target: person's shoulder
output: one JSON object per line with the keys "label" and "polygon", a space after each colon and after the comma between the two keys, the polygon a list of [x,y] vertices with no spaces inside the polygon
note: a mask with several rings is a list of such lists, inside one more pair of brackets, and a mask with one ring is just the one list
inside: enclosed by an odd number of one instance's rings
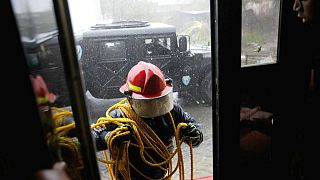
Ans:
{"label": "person's shoulder", "polygon": [[174,107],[178,107],[181,108],[181,106],[178,102],[174,101],[173,104]]}
{"label": "person's shoulder", "polygon": [[177,114],[181,115],[185,113],[188,113],[186,112],[185,111],[181,105],[177,103],[174,103],[172,111]]}
{"label": "person's shoulder", "polygon": [[181,105],[175,102],[173,104],[173,109],[174,111],[181,110],[182,110],[182,109]]}

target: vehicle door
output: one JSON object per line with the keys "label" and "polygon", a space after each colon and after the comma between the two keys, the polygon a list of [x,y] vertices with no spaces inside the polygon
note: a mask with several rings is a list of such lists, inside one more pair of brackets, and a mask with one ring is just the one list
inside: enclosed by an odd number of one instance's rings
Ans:
{"label": "vehicle door", "polygon": [[92,95],[99,98],[111,98],[118,97],[122,94],[119,93],[119,88],[125,81],[126,75],[130,68],[130,59],[133,57],[130,57],[130,41],[126,38],[113,38],[111,39],[94,39],[92,43],[96,50],[94,57],[87,57],[91,59],[90,61],[89,67],[90,74],[87,74],[88,78],[86,82],[89,90]]}

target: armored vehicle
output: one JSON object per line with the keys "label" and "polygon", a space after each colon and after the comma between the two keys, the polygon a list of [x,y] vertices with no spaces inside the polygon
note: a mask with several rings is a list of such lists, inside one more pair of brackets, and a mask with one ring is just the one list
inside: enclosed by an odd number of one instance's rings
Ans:
{"label": "armored vehicle", "polygon": [[132,66],[133,66],[139,61],[149,62],[159,67],[164,72],[167,77],[173,79],[174,92],[178,92],[185,97],[188,95],[199,102],[208,103],[212,103],[212,83],[211,50],[210,46],[204,47],[190,47],[190,36],[177,36],[175,27],[171,25],[160,23],[152,23],[140,21],[121,21],[108,24],[97,24],[83,34],[81,45],[83,53],[81,60],[86,87],[95,98],[116,98],[124,96],[119,91],[120,86],[125,83],[127,74]]}

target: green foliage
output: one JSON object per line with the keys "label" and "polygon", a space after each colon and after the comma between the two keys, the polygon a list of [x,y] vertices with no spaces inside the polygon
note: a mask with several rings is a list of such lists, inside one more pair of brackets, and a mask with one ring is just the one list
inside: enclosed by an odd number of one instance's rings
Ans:
{"label": "green foliage", "polygon": [[198,21],[193,21],[189,27],[179,34],[183,34],[190,35],[191,40],[191,44],[204,45],[208,45],[209,42],[211,45],[211,35],[210,26],[206,23]]}
{"label": "green foliage", "polygon": [[262,35],[255,32],[248,32],[250,33],[246,33],[242,35],[242,44],[246,44],[245,45],[250,43],[263,44],[265,43],[265,41]]}

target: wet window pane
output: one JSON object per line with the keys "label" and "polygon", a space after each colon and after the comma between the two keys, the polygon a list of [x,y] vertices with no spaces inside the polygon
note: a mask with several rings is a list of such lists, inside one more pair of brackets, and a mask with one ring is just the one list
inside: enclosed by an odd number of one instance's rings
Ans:
{"label": "wet window pane", "polygon": [[145,43],[144,45],[146,48],[146,56],[153,56],[170,55],[171,53],[171,48],[170,44],[171,39],[169,38],[164,38],[166,37],[162,38],[145,39]]}
{"label": "wet window pane", "polygon": [[103,60],[108,60],[116,58],[126,58],[126,49],[125,42],[123,41],[109,41],[105,42],[102,42],[98,44],[98,47],[102,48],[99,50],[100,54],[100,59]]}
{"label": "wet window pane", "polygon": [[277,61],[278,33],[279,24],[280,0],[270,0],[266,1],[258,0],[242,0],[242,33],[241,56],[241,67],[274,63],[278,62]]}
{"label": "wet window pane", "polygon": [[[208,177],[214,176],[213,168],[212,135],[212,105],[214,100],[212,96],[212,74],[210,8],[210,1],[206,0],[171,1],[143,0],[136,1],[116,0],[68,0],[70,10],[79,65],[85,89],[85,95],[91,127],[92,134],[97,151],[98,163],[102,179],[110,179],[114,175],[110,172],[111,168],[106,161],[116,158],[111,155],[114,151],[109,147],[107,151],[102,151],[106,145],[100,142],[111,143],[104,133],[115,127],[122,126],[123,122],[109,123],[109,110],[116,105],[121,106],[122,100],[129,96],[118,90],[127,82],[127,76],[131,68],[141,60],[155,65],[163,72],[166,79],[160,82],[166,82],[166,87],[173,87],[173,93],[164,94],[164,99],[180,105],[182,109],[174,110],[172,120],[169,115],[167,107],[159,103],[157,111],[166,112],[161,116],[149,117],[145,122],[152,128],[152,132],[140,124],[137,131],[133,128],[132,132],[137,139],[135,143],[129,144],[129,150],[130,160],[135,166],[128,165],[132,171],[138,172],[134,168],[140,169],[147,174],[159,178],[155,172],[165,170],[165,166],[157,166],[156,171],[147,171],[133,159],[139,157],[138,161],[157,163],[167,160],[173,163],[164,163],[169,173],[174,173],[171,179],[177,179],[184,176],[186,179]],[[62,160],[66,161],[75,179],[79,179],[86,170],[82,160],[80,147],[81,143],[78,138],[71,105],[62,55],[52,1],[44,1],[36,0],[24,1],[12,0],[14,6],[23,45],[30,72],[30,77],[36,93],[40,85],[45,90],[45,94],[36,97],[45,130],[55,138],[47,139],[58,161]],[[144,158],[138,150],[142,147],[138,137],[140,131],[146,149],[151,149],[153,143],[161,147],[152,151],[144,151]],[[129,116],[137,112],[131,105],[128,112],[123,110],[122,115],[136,122],[143,117]],[[190,129],[194,128],[198,131],[190,131],[186,130],[181,134],[177,130],[189,124],[179,124],[182,119],[185,123],[190,122]],[[193,137],[195,146],[191,151],[188,144],[189,137]],[[161,137],[152,136],[152,140],[146,141],[153,131]],[[139,86],[127,83],[131,89],[139,90]],[[151,83],[150,93],[159,86]],[[155,103],[150,103],[145,109],[152,109]],[[161,97],[154,98],[152,102],[163,100]],[[183,139],[179,139],[180,135],[185,135]],[[162,140],[164,144],[156,144]],[[159,148],[164,152],[158,153]],[[148,136],[144,135],[148,131]]]}
{"label": "wet window pane", "polygon": [[48,0],[42,1],[38,0],[20,1],[12,0],[13,7],[16,14],[16,18],[19,24],[20,33],[24,41],[43,40],[47,37],[53,33],[56,33],[57,29],[54,13],[51,10],[52,6],[52,2]]}
{"label": "wet window pane", "polygon": [[50,0],[27,0],[23,1],[17,0],[12,0],[11,2],[14,10],[15,16],[21,37],[21,41],[24,48],[26,62],[29,69],[30,81],[33,86],[35,98],[38,105],[39,115],[43,128],[47,144],[51,153],[52,162],[64,161],[67,165],[67,171],[72,172],[72,179],[82,179],[84,175],[82,171],[84,166],[80,145],[79,135],[75,128],[76,125],[73,119],[72,108],[70,103],[69,90],[67,85],[64,66],[60,44],[59,34],[53,7],[53,2]]}
{"label": "wet window pane", "polygon": [[[97,127],[99,123],[106,123],[107,131],[100,129],[96,131],[108,132],[119,125],[108,125],[110,108],[123,106],[122,101],[130,94],[122,94],[119,89],[125,84],[137,91],[144,89],[135,84],[126,83],[129,71],[140,61],[151,63],[156,66],[163,72],[166,79],[171,79],[173,88],[172,99],[174,103],[180,104],[184,112],[188,112],[188,117],[193,117],[203,133],[203,141],[199,146],[192,149],[192,156],[189,147],[186,143],[181,143],[184,170],[175,172],[172,179],[178,179],[180,175],[189,180],[192,174],[194,178],[210,177],[214,176],[213,168],[212,133],[212,104],[214,100],[212,96],[212,74],[210,8],[210,1],[206,0],[171,1],[155,0],[140,0],[136,1],[114,0],[98,0],[94,1],[84,0],[69,0],[73,29],[75,33],[76,44],[81,51],[80,63],[86,92],[85,94],[92,128]],[[144,162],[140,153],[135,151],[140,141],[136,140],[130,142],[128,151],[130,158],[130,169],[136,173],[135,168],[150,176],[154,176],[158,170],[146,171],[144,163],[136,163],[136,161]],[[177,146],[173,127],[166,129],[160,129],[173,123],[161,124],[162,120],[154,122],[148,119],[149,126],[162,138],[170,137],[173,144],[166,144],[169,150],[174,150]],[[102,179],[110,179],[113,175],[105,161],[111,160],[113,151],[109,149],[105,151],[97,148],[98,163]],[[154,163],[159,161],[158,157],[146,150],[145,154],[146,160]],[[169,173],[174,170],[178,162],[182,162],[176,153],[172,159],[172,166],[168,169]],[[154,103],[150,103],[146,110],[153,111]],[[129,112],[138,114],[138,109],[132,112],[134,105]],[[126,117],[131,116],[120,110]],[[161,105],[156,109],[161,111]],[[143,130],[140,134],[143,140]],[[137,132],[131,132],[137,137]],[[138,176],[132,172],[131,176]],[[180,119],[174,116],[176,121]],[[150,145],[143,141],[146,146]],[[138,119],[130,117],[135,121]]]}

